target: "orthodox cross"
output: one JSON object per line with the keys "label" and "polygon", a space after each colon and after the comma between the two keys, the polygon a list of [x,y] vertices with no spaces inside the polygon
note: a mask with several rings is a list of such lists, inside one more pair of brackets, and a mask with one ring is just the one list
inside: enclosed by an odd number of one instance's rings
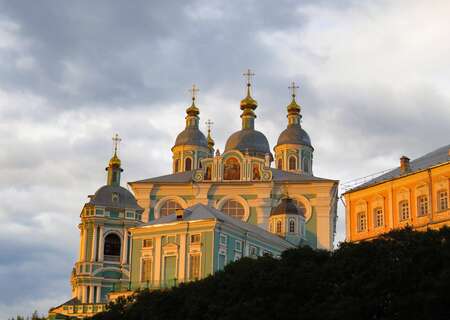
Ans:
{"label": "orthodox cross", "polygon": [[205,123],[207,126],[208,130],[208,134],[210,133],[212,126],[214,123],[215,122],[212,122],[209,118]]}
{"label": "orthodox cross", "polygon": [[296,86],[295,82],[292,82],[291,86],[288,87],[290,90],[293,98],[294,97],[296,96],[296,89],[300,88],[298,87],[300,86]]}
{"label": "orthodox cross", "polygon": [[255,75],[249,68],[246,73],[242,74],[247,78],[247,86],[250,86],[251,84],[251,77]]}
{"label": "orthodox cross", "polygon": [[121,141],[121,137],[120,139],[119,136],[117,133],[113,136],[112,141],[113,139],[114,150],[114,154],[117,154],[117,150],[120,142]]}
{"label": "orthodox cross", "polygon": [[199,92],[200,91],[196,85],[194,84],[193,84],[191,89],[188,91],[191,92],[192,96],[192,97],[193,102],[196,98],[197,92]]}

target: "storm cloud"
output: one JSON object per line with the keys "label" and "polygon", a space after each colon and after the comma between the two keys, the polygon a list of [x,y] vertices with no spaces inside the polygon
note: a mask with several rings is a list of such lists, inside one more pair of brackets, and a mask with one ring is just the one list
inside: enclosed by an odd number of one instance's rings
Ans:
{"label": "storm cloud", "polygon": [[[243,73],[248,67],[255,71],[254,96],[258,101],[256,128],[266,134],[272,147],[286,124],[285,108],[290,99],[287,87],[292,80],[300,84],[298,100],[302,107],[303,125],[310,135],[315,148],[314,175],[346,181],[394,167],[403,153],[412,158],[449,143],[450,103],[450,42],[450,4],[446,1],[210,1],[22,1],[0,1],[0,253],[0,318],[31,313],[35,308],[42,313],[70,297],[69,275],[78,253],[79,213],[88,196],[104,183],[106,165],[111,153],[111,136],[117,131],[123,139],[120,152],[125,171],[124,181],[142,179],[170,172],[171,147],[177,134],[184,126],[185,110],[190,101],[188,89],[194,83],[200,87],[198,102],[202,124],[208,119],[214,121],[213,135],[218,149],[223,150],[226,138],[240,127],[239,102],[244,94]],[[337,241],[345,239],[344,214],[340,206]]]}

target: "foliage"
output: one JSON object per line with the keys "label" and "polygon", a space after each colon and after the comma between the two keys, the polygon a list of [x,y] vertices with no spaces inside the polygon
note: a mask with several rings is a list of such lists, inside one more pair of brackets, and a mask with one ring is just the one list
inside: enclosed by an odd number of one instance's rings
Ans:
{"label": "foliage", "polygon": [[224,270],[200,281],[184,284],[167,291],[142,291],[127,299],[121,299],[109,305],[108,311],[94,316],[95,320],[131,319],[145,319],[274,319],[450,319],[450,228],[445,228],[438,231],[417,232],[410,229],[392,232],[372,241],[357,243],[343,243],[333,253],[304,247],[285,251],[279,260],[267,256],[256,259],[245,258],[226,266]]}
{"label": "foliage", "polygon": [[14,318],[14,317],[9,320],[43,320],[47,319],[45,317],[41,317],[39,316],[37,311],[34,311],[30,318],[30,316],[28,316],[26,317],[18,315]]}

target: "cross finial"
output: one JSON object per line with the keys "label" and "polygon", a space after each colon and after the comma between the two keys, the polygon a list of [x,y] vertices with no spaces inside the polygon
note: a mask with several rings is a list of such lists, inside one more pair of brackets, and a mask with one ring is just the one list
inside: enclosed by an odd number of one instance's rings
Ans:
{"label": "cross finial", "polygon": [[198,92],[200,91],[196,85],[194,84],[193,84],[191,89],[188,91],[191,92],[192,96],[192,100],[195,101],[197,95],[197,91]]}
{"label": "cross finial", "polygon": [[293,81],[291,84],[292,85],[288,87],[291,91],[292,97],[295,97],[296,95],[296,89],[297,89],[300,87],[295,85],[297,84]]}
{"label": "cross finial", "polygon": [[208,133],[210,133],[212,126],[214,123],[215,122],[213,122],[209,119],[204,123],[206,124],[208,129]]}
{"label": "cross finial", "polygon": [[113,139],[114,150],[114,154],[117,155],[117,152],[119,144],[121,140],[121,139],[117,133],[113,136],[112,141]]}
{"label": "cross finial", "polygon": [[250,69],[246,69],[248,70],[243,74],[247,79],[247,86],[250,87],[251,85],[251,77],[255,75]]}

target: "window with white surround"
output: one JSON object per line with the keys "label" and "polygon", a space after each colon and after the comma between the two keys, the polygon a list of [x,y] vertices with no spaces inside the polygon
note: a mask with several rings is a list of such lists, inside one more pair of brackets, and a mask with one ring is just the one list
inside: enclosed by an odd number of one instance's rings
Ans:
{"label": "window with white surround", "polygon": [[141,282],[148,282],[152,281],[152,259],[150,258],[143,258],[141,261]]}
{"label": "window with white surround", "polygon": [[420,195],[422,196],[417,197],[417,215],[420,216],[424,216],[428,214],[428,196],[424,195]]}
{"label": "window with white surround", "polygon": [[238,252],[242,252],[242,242],[243,241],[237,240],[235,242],[235,250]]}
{"label": "window with white surround", "polygon": [[126,214],[126,218],[129,219],[134,219],[134,212],[130,211],[127,211]]}
{"label": "window with white surround", "polygon": [[366,231],[367,227],[367,216],[366,212],[359,212],[357,215],[357,231],[360,232]]}
{"label": "window with white surround", "polygon": [[223,234],[221,234],[220,237],[220,244],[223,245],[227,245],[227,236]]}
{"label": "window with white surround", "polygon": [[375,228],[381,227],[384,226],[384,213],[382,208],[380,207],[378,207],[374,209],[374,224]]}
{"label": "window with white surround", "polygon": [[236,200],[230,199],[226,201],[225,201],[220,210],[221,211],[230,216],[237,219],[241,220],[243,219],[245,214],[245,210],[242,204]]}
{"label": "window with white surround", "polygon": [[399,202],[399,215],[400,221],[404,221],[409,219],[410,217],[409,203],[407,200],[403,200]]}
{"label": "window with white surround", "polygon": [[192,234],[190,237],[190,243],[193,244],[200,243],[200,234]]}
{"label": "window with white surround", "polygon": [[295,233],[295,221],[294,219],[290,219],[289,222],[289,232],[291,233]]}
{"label": "window with white surround", "polygon": [[448,209],[448,194],[447,190],[441,190],[439,191],[438,192],[438,198],[437,196],[438,204],[438,209],[439,211],[443,211]]}
{"label": "window with white surround", "polygon": [[189,262],[189,280],[198,280],[200,277],[200,255],[198,254],[194,254],[196,255],[190,255]]}

